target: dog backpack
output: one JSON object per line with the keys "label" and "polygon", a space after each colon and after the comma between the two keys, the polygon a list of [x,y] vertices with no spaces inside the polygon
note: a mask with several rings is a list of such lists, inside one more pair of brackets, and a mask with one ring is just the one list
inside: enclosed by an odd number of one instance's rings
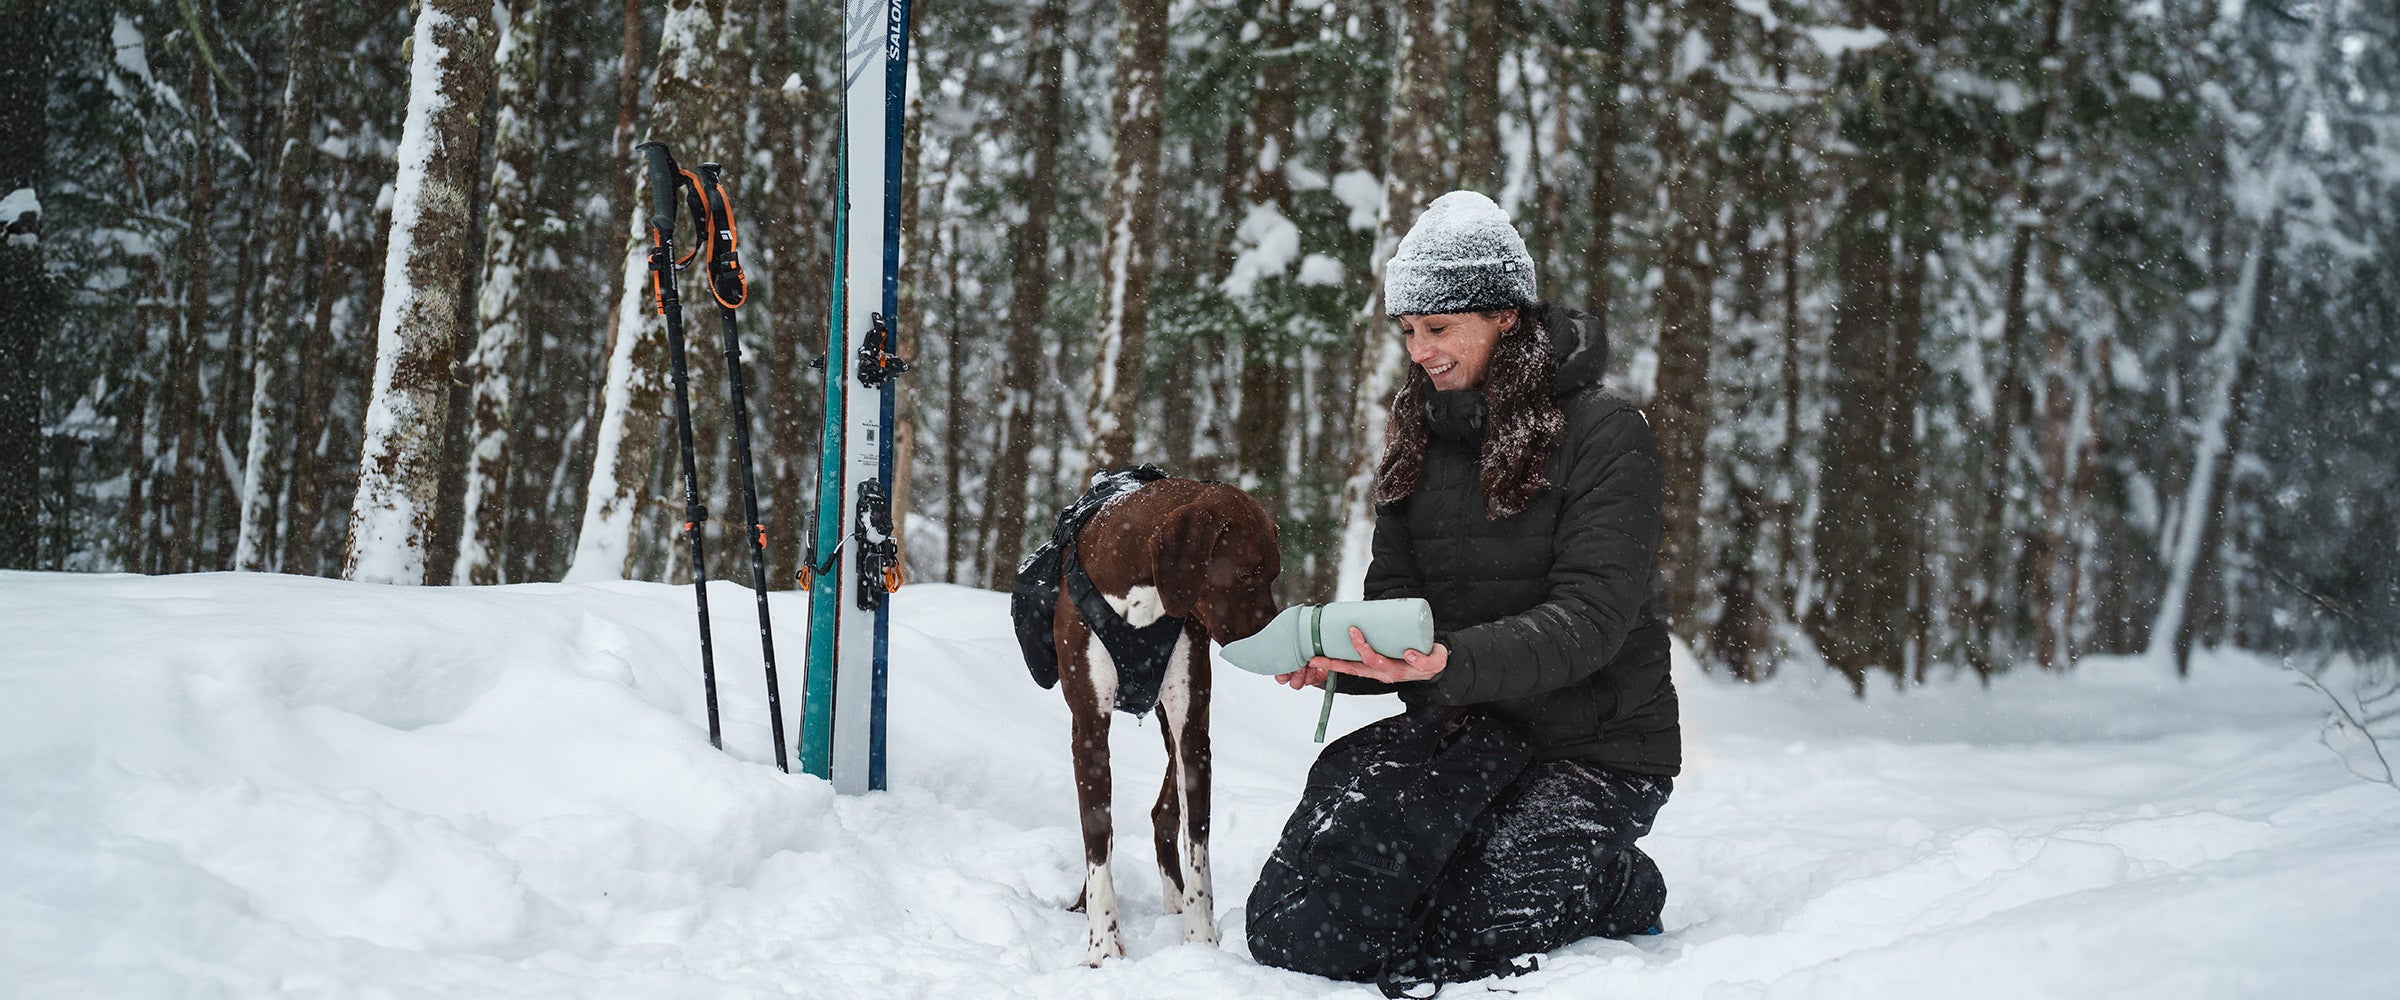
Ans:
{"label": "dog backpack", "polygon": [[[1053,615],[1063,578],[1068,575],[1068,560],[1080,530],[1108,501],[1166,477],[1166,473],[1152,465],[1145,464],[1093,475],[1091,488],[1061,513],[1051,538],[1022,561],[1013,580],[1011,609],[1014,630],[1031,677],[1044,689],[1054,687],[1059,679],[1053,627]],[[1088,602],[1078,601],[1079,610]]]}
{"label": "dog backpack", "polygon": [[1261,963],[1341,980],[1366,981],[1423,968],[1419,941],[1441,873],[1482,814],[1531,763],[1531,750],[1506,724],[1462,708],[1409,712],[1371,724],[1328,745],[1311,768],[1302,798],[1247,900],[1247,934],[1251,955]]}

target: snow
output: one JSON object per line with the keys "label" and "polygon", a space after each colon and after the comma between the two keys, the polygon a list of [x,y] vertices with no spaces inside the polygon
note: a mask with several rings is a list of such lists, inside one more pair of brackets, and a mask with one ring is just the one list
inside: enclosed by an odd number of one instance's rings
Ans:
{"label": "snow", "polygon": [[1220,284],[1221,291],[1230,298],[1240,300],[1250,298],[1260,281],[1282,276],[1299,253],[1301,232],[1272,202],[1250,205],[1236,233],[1236,240],[1241,249],[1227,276]]}
{"label": "snow", "polygon": [[[13,996],[806,997],[1364,997],[1373,991],[1256,966],[1241,945],[1242,901],[1299,790],[1318,698],[1222,666],[1216,675],[1214,846],[1221,948],[1184,944],[1149,857],[1146,815],[1163,761],[1153,723],[1116,717],[1116,817],[1129,958],[1081,968],[1084,917],[1064,910],[1082,880],[1062,698],[1031,684],[1017,655],[1004,594],[922,583],[899,591],[892,616],[892,792],[852,797],[772,768],[745,592],[715,584],[726,753],[707,746],[688,588],[644,583],[415,589],[250,573],[159,577],[0,573],[0,862],[0,970]],[[2140,658],[2092,660],[2066,676],[2019,670],[1983,689],[1960,679],[1853,700],[1841,679],[1801,663],[1752,688],[1698,676],[1678,651],[1689,763],[1646,845],[1671,883],[1663,936],[1573,943],[1505,987],[1531,999],[1609,996],[2397,996],[2400,982],[2387,948],[2400,918],[2400,792],[2356,777],[2319,741],[2322,705],[2258,658],[2202,654],[2185,684]],[[805,595],[775,595],[779,649],[805,649]],[[1395,708],[1382,699],[1342,699],[1337,733]],[[785,692],[799,691],[797,655],[785,662]]]}
{"label": "snow", "polygon": [[[37,193],[32,187],[12,189],[0,197],[0,231],[6,231],[8,245],[16,247],[29,247],[38,245],[37,229],[40,223],[42,207]],[[24,223],[22,232],[16,231]]]}
{"label": "snow", "polygon": [[1342,285],[1346,278],[1346,270],[1338,259],[1321,253],[1311,253],[1302,258],[1296,279],[1300,284],[1310,286]]}
{"label": "snow", "polygon": [[1349,209],[1345,224],[1351,229],[1361,231],[1374,231],[1379,221],[1385,195],[1383,181],[1378,175],[1362,170],[1349,170],[1335,175],[1330,182],[1331,193]]}
{"label": "snow", "polygon": [[131,17],[116,13],[113,17],[111,29],[111,49],[117,68],[146,84],[152,83],[154,79],[147,60],[146,39]]}
{"label": "snow", "polygon": [[1850,52],[1876,48],[1890,39],[1884,31],[1876,28],[1810,27],[1803,30],[1810,40],[1827,58],[1838,59]]}
{"label": "snow", "polygon": [[0,200],[0,224],[15,223],[27,214],[38,220],[43,210],[37,192],[31,187],[11,189]]}

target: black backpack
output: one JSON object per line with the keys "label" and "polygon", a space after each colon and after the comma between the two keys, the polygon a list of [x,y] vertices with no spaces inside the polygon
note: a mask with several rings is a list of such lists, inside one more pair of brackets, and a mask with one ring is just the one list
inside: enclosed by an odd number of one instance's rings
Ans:
{"label": "black backpack", "polygon": [[1264,964],[1346,981],[1380,981],[1389,996],[1402,983],[1462,981],[1512,971],[1505,956],[1424,953],[1424,926],[1441,874],[1480,816],[1533,761],[1529,746],[1503,723],[1463,709],[1443,708],[1405,713],[1370,724],[1328,745],[1311,768],[1304,793],[1247,901],[1247,936],[1251,955]]}

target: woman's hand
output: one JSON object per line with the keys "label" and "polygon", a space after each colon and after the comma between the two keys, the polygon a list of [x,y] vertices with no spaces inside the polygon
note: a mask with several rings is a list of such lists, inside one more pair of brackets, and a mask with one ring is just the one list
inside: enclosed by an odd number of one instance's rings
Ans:
{"label": "woman's hand", "polygon": [[1406,651],[1401,658],[1383,656],[1368,645],[1360,628],[1352,627],[1348,632],[1354,649],[1360,655],[1358,660],[1337,659],[1327,656],[1314,657],[1302,670],[1277,676],[1278,680],[1296,689],[1321,685],[1327,673],[1341,673],[1391,683],[1430,679],[1446,669],[1448,652],[1446,645],[1437,643],[1430,653],[1413,650]]}
{"label": "woman's hand", "polygon": [[[1292,672],[1276,675],[1275,680],[1297,690],[1323,685],[1328,671],[1313,664],[1318,661],[1312,663]],[[1319,662],[1326,658],[1318,658]]]}

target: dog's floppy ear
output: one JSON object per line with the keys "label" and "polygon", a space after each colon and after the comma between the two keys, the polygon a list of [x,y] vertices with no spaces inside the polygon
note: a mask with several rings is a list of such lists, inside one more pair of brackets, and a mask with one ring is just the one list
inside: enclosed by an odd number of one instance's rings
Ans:
{"label": "dog's floppy ear", "polygon": [[1166,518],[1152,537],[1152,566],[1165,614],[1171,617],[1186,617],[1190,615],[1206,582],[1207,565],[1218,539],[1229,525],[1224,516],[1206,503],[1189,503],[1178,508]]}

